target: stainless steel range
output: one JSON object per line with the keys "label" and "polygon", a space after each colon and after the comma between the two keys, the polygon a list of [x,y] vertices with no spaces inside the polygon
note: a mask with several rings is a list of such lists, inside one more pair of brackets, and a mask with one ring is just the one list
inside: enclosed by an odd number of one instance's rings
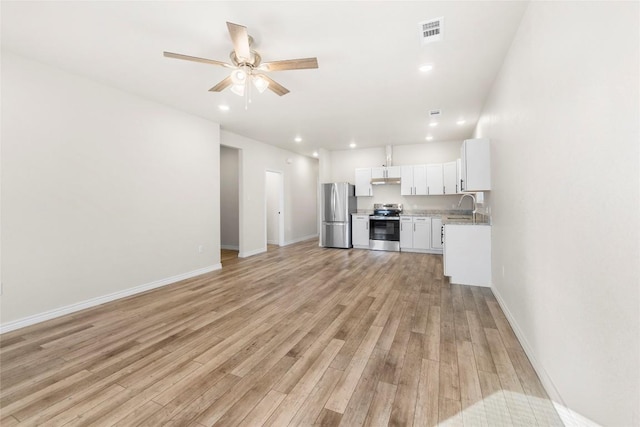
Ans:
{"label": "stainless steel range", "polygon": [[400,251],[400,215],[402,211],[402,204],[374,204],[374,213],[370,217],[370,241],[369,246],[371,250]]}

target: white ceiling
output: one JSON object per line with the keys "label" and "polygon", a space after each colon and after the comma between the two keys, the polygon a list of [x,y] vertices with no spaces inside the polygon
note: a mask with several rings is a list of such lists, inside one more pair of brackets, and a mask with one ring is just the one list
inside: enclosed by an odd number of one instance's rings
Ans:
{"label": "white ceiling", "polygon": [[[210,2],[147,1],[131,2],[47,1],[43,2],[1,1],[2,48],[220,123],[223,129],[307,155],[320,148],[332,150],[348,149],[349,143],[355,142],[359,148],[392,145],[424,143],[426,134],[432,134],[435,140],[460,140],[471,136],[483,104],[528,3],[513,1],[330,2],[270,2]],[[246,25],[264,61],[310,57],[318,57],[319,69],[272,72],[270,76],[290,90],[289,94],[279,97],[272,92],[254,93],[248,110],[244,110],[244,100],[231,92],[213,93],[207,90],[228,75],[229,70],[221,67],[166,58],[162,54],[164,50],[226,61],[232,48],[225,21]],[[444,16],[444,40],[423,46],[419,39],[418,22]],[[429,128],[428,110],[439,108],[444,112],[437,127]],[[433,63],[434,69],[428,73],[418,71],[419,65]],[[232,109],[224,113],[217,108],[226,103]],[[459,118],[467,119],[465,125],[455,125]],[[304,139],[300,144],[293,141],[298,135]]]}

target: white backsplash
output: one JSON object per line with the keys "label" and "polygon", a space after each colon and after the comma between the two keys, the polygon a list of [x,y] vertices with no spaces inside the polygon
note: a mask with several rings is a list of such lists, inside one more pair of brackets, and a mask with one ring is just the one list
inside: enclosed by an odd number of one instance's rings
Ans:
{"label": "white backsplash", "polygon": [[[405,210],[456,209],[461,196],[457,195],[427,196],[404,196],[400,195],[400,185],[373,185],[373,196],[369,197],[357,197],[357,206],[359,210],[372,210],[374,203],[402,203]],[[464,200],[461,209],[470,209],[471,204],[470,200]]]}

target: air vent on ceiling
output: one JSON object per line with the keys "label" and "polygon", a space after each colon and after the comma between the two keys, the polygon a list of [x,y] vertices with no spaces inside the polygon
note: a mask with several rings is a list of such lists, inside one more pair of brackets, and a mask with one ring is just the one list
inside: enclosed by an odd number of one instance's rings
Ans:
{"label": "air vent on ceiling", "polygon": [[442,110],[440,109],[436,109],[434,110],[430,110],[429,113],[429,117],[433,118],[437,118],[437,117],[441,116],[442,112]]}
{"label": "air vent on ceiling", "polygon": [[444,17],[437,18],[420,22],[419,27],[421,43],[426,44],[431,42],[438,41],[442,40],[443,36],[443,31]]}

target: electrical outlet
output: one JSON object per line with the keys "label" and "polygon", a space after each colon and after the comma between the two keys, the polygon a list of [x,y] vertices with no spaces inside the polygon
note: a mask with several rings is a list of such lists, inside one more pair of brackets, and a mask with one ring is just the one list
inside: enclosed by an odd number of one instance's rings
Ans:
{"label": "electrical outlet", "polygon": [[203,245],[199,245],[198,247],[198,251],[199,253],[203,253],[204,249],[204,246]]}

